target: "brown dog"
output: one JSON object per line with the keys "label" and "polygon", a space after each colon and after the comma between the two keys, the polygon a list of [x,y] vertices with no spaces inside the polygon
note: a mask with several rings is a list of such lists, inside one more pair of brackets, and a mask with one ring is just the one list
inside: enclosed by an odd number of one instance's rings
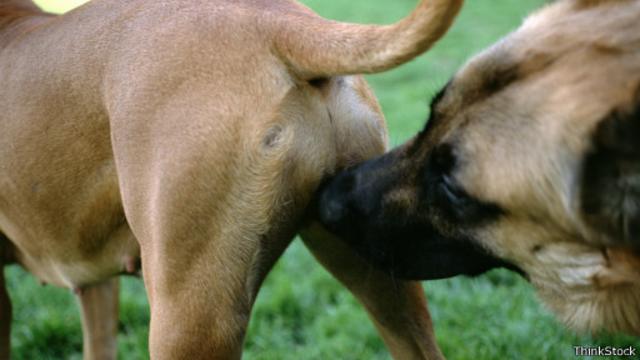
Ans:
{"label": "brown dog", "polygon": [[379,159],[372,160],[337,176],[321,194],[320,211],[325,222],[336,232],[347,236],[354,247],[380,265],[408,278],[435,278],[463,274],[473,275],[501,265],[521,270],[538,290],[541,300],[572,328],[596,332],[602,329],[640,334],[640,182],[640,0],[566,0],[553,3],[529,18],[521,28],[470,61],[433,100],[430,119],[425,129],[412,140]]}
{"label": "brown dog", "polygon": [[[140,257],[151,308],[150,349],[152,359],[239,358],[250,311],[261,282],[305,220],[304,212],[320,180],[337,170],[385,151],[386,126],[375,98],[361,77],[341,75],[377,72],[397,66],[426,50],[448,29],[463,0],[424,0],[409,17],[392,26],[351,25],[324,20],[293,0],[238,0],[94,1],[59,18],[42,13],[28,1],[0,0],[0,234],[1,264],[19,263],[44,282],[76,289],[82,303],[86,358],[112,358],[115,352],[117,285],[110,277],[123,272],[136,272]],[[399,282],[379,272],[374,280],[364,281],[368,266],[318,227],[307,226],[303,239],[314,255],[364,303],[395,358],[440,358],[420,284]],[[10,307],[3,280],[0,287],[0,359],[8,356]]]}

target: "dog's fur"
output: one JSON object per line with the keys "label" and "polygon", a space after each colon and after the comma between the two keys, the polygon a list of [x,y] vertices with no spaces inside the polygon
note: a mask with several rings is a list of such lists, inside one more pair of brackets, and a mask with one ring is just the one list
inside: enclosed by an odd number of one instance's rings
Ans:
{"label": "dog's fur", "polygon": [[499,265],[521,270],[537,289],[543,302],[572,328],[596,332],[602,329],[640,334],[640,205],[640,59],[640,0],[566,0],[555,2],[528,18],[521,28],[472,59],[433,100],[430,118],[424,130],[411,141],[381,158],[372,160],[337,176],[321,194],[320,210],[324,220],[335,232],[347,235],[354,246],[381,266],[393,269],[397,274],[414,278],[433,278],[462,274],[476,274]]}
{"label": "dog's fur", "polygon": [[[399,65],[426,50],[448,29],[463,0],[423,0],[409,17],[391,26],[352,25],[324,20],[293,0],[135,0],[131,1],[97,0],[58,18],[41,12],[27,0],[0,0],[0,253],[3,265],[16,261],[44,282],[75,289],[82,304],[86,358],[113,358],[118,284],[109,278],[123,272],[138,272],[140,259],[151,308],[150,349],[152,359],[239,358],[250,311],[263,278],[304,223],[303,239],[316,257],[364,303],[395,358],[440,358],[420,285],[373,272],[343,245],[304,217],[306,207],[321,180],[337,170],[384,152],[387,132],[377,101],[361,77],[347,75],[381,71]],[[7,358],[11,310],[2,276],[0,280],[0,358]]]}

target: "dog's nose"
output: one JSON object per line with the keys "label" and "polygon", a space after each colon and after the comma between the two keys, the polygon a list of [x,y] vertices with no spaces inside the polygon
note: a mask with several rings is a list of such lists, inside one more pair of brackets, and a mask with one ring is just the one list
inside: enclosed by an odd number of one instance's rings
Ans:
{"label": "dog's nose", "polygon": [[348,171],[339,174],[335,177],[323,185],[320,190],[319,205],[319,213],[320,221],[331,230],[337,231],[342,228],[349,217],[351,192],[354,186],[354,175]]}

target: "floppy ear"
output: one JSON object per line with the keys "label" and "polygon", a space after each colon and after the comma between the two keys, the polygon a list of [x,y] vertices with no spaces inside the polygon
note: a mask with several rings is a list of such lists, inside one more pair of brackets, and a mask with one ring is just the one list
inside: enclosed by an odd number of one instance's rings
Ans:
{"label": "floppy ear", "polygon": [[615,244],[631,246],[640,249],[640,91],[638,91],[631,105],[613,111],[610,115],[600,122],[593,134],[592,149],[585,157],[584,162],[581,192],[582,210],[585,220],[593,229],[610,238]]}

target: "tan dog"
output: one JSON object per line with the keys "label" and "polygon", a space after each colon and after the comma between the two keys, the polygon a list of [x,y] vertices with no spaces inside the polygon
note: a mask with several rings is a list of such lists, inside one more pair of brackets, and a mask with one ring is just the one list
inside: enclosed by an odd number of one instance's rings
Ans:
{"label": "tan dog", "polygon": [[[136,272],[140,257],[151,308],[150,351],[153,359],[239,358],[251,307],[263,279],[305,220],[304,211],[321,179],[337,170],[385,151],[386,129],[378,104],[362,77],[341,75],[376,72],[394,67],[425,51],[448,29],[463,0],[424,0],[409,17],[392,26],[363,26],[326,21],[292,0],[237,0],[95,1],[58,18],[40,12],[30,2],[0,0],[0,208],[1,252],[4,265],[16,261],[46,283],[77,289],[83,308],[86,358],[109,358],[115,355],[113,340],[116,329],[117,285],[110,277],[123,272]],[[420,284],[399,282],[378,272],[367,282],[368,266],[318,227],[308,226],[303,238],[316,257],[364,303],[395,358],[440,358]],[[3,279],[0,300],[0,358],[7,358],[10,308]]]}
{"label": "tan dog", "polygon": [[411,141],[379,159],[372,160],[339,175],[324,189],[320,209],[325,222],[378,264],[408,278],[433,278],[464,274],[474,275],[499,265],[521,270],[537,289],[543,302],[572,328],[596,332],[602,329],[640,334],[640,144],[640,0],[567,0],[554,2],[529,18],[522,27],[470,61],[433,100],[430,119],[425,129]]}

